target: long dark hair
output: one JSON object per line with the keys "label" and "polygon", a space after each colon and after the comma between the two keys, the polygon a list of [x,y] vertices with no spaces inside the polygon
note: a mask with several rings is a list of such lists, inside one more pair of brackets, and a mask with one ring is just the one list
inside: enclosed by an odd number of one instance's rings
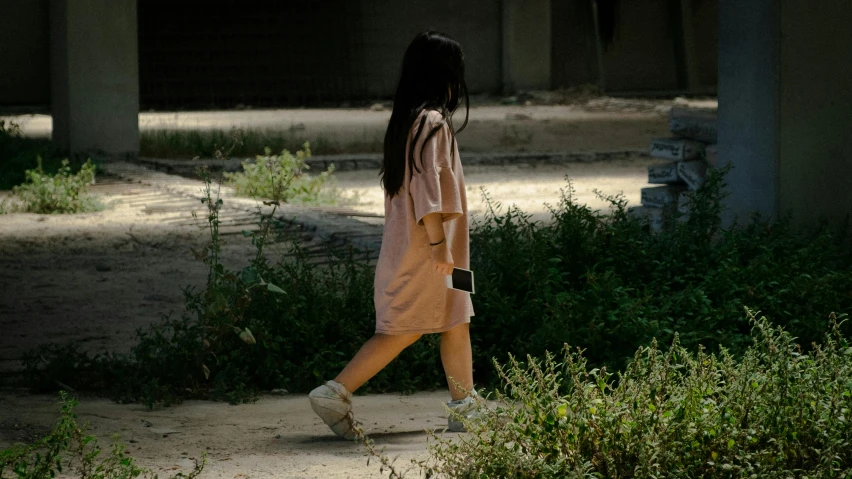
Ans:
{"label": "long dark hair", "polygon": [[[421,119],[415,133],[408,152],[405,147],[409,133],[419,114],[425,109],[437,110],[449,125],[453,146],[455,142],[455,134],[461,131],[467,124],[469,112],[469,98],[464,76],[464,61],[462,49],[458,42],[443,34],[431,31],[427,31],[417,35],[408,47],[403,58],[401,75],[394,98],[393,109],[384,140],[384,156],[381,171],[381,181],[387,195],[392,198],[403,186],[406,159],[408,163],[410,174],[421,169],[414,162],[414,146],[422,132],[427,117]],[[452,126],[452,114],[459,106],[462,97],[466,107],[465,121],[457,131]],[[442,122],[427,132],[423,146],[443,126]]]}

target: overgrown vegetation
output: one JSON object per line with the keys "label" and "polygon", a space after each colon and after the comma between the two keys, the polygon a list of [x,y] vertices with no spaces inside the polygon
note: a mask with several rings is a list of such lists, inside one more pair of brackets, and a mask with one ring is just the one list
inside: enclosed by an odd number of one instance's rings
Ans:
{"label": "overgrown vegetation", "polygon": [[[78,213],[98,210],[102,207],[95,199],[87,195],[87,187],[95,181],[96,166],[88,159],[84,162],[60,158],[61,153],[49,140],[35,139],[22,137],[18,125],[13,123],[6,127],[5,121],[0,121],[0,189],[12,189],[11,197],[0,202],[0,213],[25,212],[42,214],[63,213]],[[77,172],[72,174],[72,163]]]}
{"label": "overgrown vegetation", "polygon": [[95,165],[90,161],[85,162],[78,172],[72,174],[68,160],[62,160],[61,166],[55,175],[46,174],[42,166],[42,160],[39,156],[37,160],[37,168],[25,172],[26,182],[13,188],[12,201],[8,208],[12,211],[17,211],[41,214],[66,214],[96,211],[102,209],[102,205],[94,198],[87,194],[88,186],[94,183],[95,175]]}
{"label": "overgrown vegetation", "polygon": [[295,156],[285,149],[278,155],[274,155],[269,147],[264,150],[264,155],[257,155],[254,161],[242,161],[242,172],[224,173],[224,177],[239,195],[288,203],[307,204],[322,204],[331,205],[340,203],[342,199],[333,176],[333,166],[315,176],[308,174],[309,166],[305,160],[311,157],[310,143],[305,143]]}
{"label": "overgrown vegetation", "polygon": [[0,190],[9,190],[26,181],[26,171],[34,169],[38,167],[37,159],[42,158],[41,168],[45,174],[54,175],[63,167],[63,159],[68,158],[71,169],[78,170],[87,160],[67,154],[46,138],[32,138],[23,136],[18,125],[0,120]]}
{"label": "overgrown vegetation", "polygon": [[751,343],[750,326],[741,313],[744,307],[759,308],[806,345],[821,338],[828,313],[852,313],[852,252],[845,227],[813,222],[799,228],[787,219],[772,223],[756,218],[748,224],[725,229],[721,224],[723,171],[714,171],[702,190],[698,191],[689,218],[671,218],[666,232],[651,234],[645,224],[628,217],[624,198],[608,197],[614,209],[605,215],[573,202],[570,185],[553,211],[553,223],[546,227],[530,222],[527,215],[513,208],[501,215],[493,209],[472,235],[472,264],[477,274],[476,319],[472,324],[477,372],[491,371],[490,358],[503,358],[507,352],[543,358],[546,351],[558,351],[565,343],[586,348],[588,361],[595,367],[608,366],[612,370],[621,370],[637,348],[654,340],[669,344],[677,332],[684,347],[694,350],[699,344],[715,351],[721,344],[737,355]]}
{"label": "overgrown vegetation", "polygon": [[[323,135],[317,135],[309,138],[301,132],[297,125],[286,130],[262,129],[246,129],[240,131],[241,144],[235,146],[231,153],[235,156],[249,157],[266,148],[276,151],[296,151],[309,139],[316,154],[361,153],[376,153],[382,151],[381,137],[367,138],[362,141],[345,144]],[[140,156],[158,158],[192,158],[198,156],[213,159],[216,151],[229,144],[234,132],[220,129],[193,130],[189,129],[142,129],[140,133]]]}
{"label": "overgrown vegetation", "polygon": [[[472,266],[477,274],[476,316],[471,325],[477,383],[493,386],[500,382],[490,359],[504,360],[508,354],[541,358],[567,344],[584,348],[589,366],[617,371],[626,367],[635,350],[655,340],[670,344],[677,332],[681,346],[694,352],[701,345],[715,353],[722,347],[738,358],[752,343],[750,323],[742,315],[743,307],[759,307],[807,347],[824,333],[828,313],[846,314],[852,310],[852,252],[842,231],[823,224],[800,230],[787,221],[768,223],[758,220],[735,229],[723,229],[719,221],[722,172],[715,172],[699,194],[687,221],[672,221],[669,229],[657,235],[626,213],[624,199],[610,198],[615,211],[602,215],[572,201],[570,185],[553,211],[553,224],[534,224],[516,208],[502,213],[497,204],[472,233]],[[56,380],[78,389],[109,385],[117,400],[168,404],[189,397],[205,397],[238,402],[252,399],[260,391],[278,388],[304,392],[336,374],[374,331],[375,314],[372,300],[373,268],[365,254],[349,249],[330,249],[326,265],[319,267],[296,245],[293,261],[269,262],[262,250],[273,220],[265,214],[258,234],[246,232],[259,251],[241,271],[226,271],[217,258],[218,196],[207,198],[212,246],[198,257],[206,261],[210,272],[206,288],[185,291],[186,310],[179,318],[168,318],[138,333],[137,344],[130,357],[88,356],[71,347],[47,346],[26,356],[30,383],[45,389],[56,388]],[[428,337],[408,349],[382,373],[368,383],[366,391],[429,389],[443,384],[436,337]],[[70,374],[69,364],[85,371]]]}
{"label": "overgrown vegetation", "polygon": [[[31,444],[16,444],[0,452],[0,479],[42,479],[70,473],[81,479],[130,479],[139,477],[147,479],[155,479],[159,477],[151,471],[137,465],[134,458],[125,452],[125,446],[115,439],[109,452],[105,455],[96,437],[86,434],[87,425],[77,425],[77,417],[73,410],[78,403],[64,392],[61,393],[62,404],[59,419],[51,433]],[[194,468],[188,474],[178,473],[170,478],[195,478],[201,473],[207,460],[203,457],[200,461],[196,460]]]}
{"label": "overgrown vegetation", "polygon": [[582,352],[565,347],[560,360],[548,352],[542,360],[529,356],[524,364],[511,357],[506,365],[496,367],[504,385],[494,407],[482,407],[482,420],[467,423],[472,434],[449,439],[437,437],[430,447],[431,460],[422,465],[428,477],[467,478],[493,477],[510,478],[750,478],[852,478],[852,350],[834,315],[823,341],[806,354],[791,335],[750,312],[746,315],[753,330],[753,342],[737,360],[724,347],[716,354],[684,348],[675,334],[671,347],[661,350],[655,341],[635,352],[629,365],[620,373],[590,367]]}
{"label": "overgrown vegetation", "polygon": [[[236,403],[254,400],[259,391],[281,388],[300,392],[314,387],[317,382],[336,374],[375,330],[372,291],[374,270],[366,254],[351,248],[329,248],[321,266],[300,245],[292,245],[293,259],[270,263],[263,252],[268,238],[275,231],[274,215],[279,201],[265,201],[266,210],[261,214],[258,232],[243,231],[258,253],[239,271],[227,271],[220,262],[219,212],[223,202],[209,174],[205,173],[207,222],[210,240],[206,249],[194,254],[208,266],[208,282],[202,290],[185,289],[186,309],[179,318],[169,318],[137,332],[137,343],[128,357],[108,353],[91,356],[73,345],[46,344],[25,354],[26,382],[37,392],[53,391],[59,385],[80,389],[108,390],[120,402],[142,402],[150,407],[173,404],[187,398],[211,398]],[[429,338],[406,351],[401,359],[372,380],[364,391],[407,390],[441,385],[442,373],[434,350],[437,338]]]}

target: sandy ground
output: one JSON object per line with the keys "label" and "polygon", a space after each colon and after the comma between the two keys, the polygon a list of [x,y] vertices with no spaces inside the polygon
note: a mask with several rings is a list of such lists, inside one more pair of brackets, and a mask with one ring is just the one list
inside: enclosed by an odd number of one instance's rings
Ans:
{"label": "sandy ground", "polygon": [[[502,205],[502,212],[512,205],[531,215],[534,221],[549,221],[551,216],[547,205],[558,206],[561,190],[572,184],[576,203],[585,204],[595,209],[608,209],[609,204],[595,193],[596,190],[607,195],[622,194],[632,204],[639,204],[641,187],[646,186],[647,168],[650,164],[659,163],[659,159],[629,158],[593,163],[571,163],[562,165],[542,164],[520,164],[501,167],[475,165],[464,167],[469,210],[473,220],[482,219],[488,207],[482,193],[487,193],[493,201]],[[382,214],[384,202],[382,191],[377,186],[379,181],[377,172],[369,170],[335,172],[344,194],[359,199],[354,209]]]}
{"label": "sandy ground", "polygon": [[[44,342],[74,339],[90,350],[128,351],[135,330],[164,316],[181,314],[183,302],[181,287],[202,285],[206,274],[205,266],[193,257],[191,248],[201,251],[208,238],[204,222],[192,214],[206,215],[200,202],[142,185],[107,178],[91,190],[109,207],[101,212],[72,215],[11,214],[0,217],[0,324],[4,332],[0,350],[0,371],[13,369],[22,352]],[[594,163],[576,163],[561,165],[517,165],[499,168],[472,165],[466,169],[470,212],[474,220],[482,218],[486,208],[482,189],[505,208],[512,204],[533,215],[534,220],[548,221],[550,215],[546,204],[557,205],[560,188],[567,186],[565,176],[572,178],[576,200],[596,208],[606,208],[606,203],[594,196],[595,188],[607,194],[623,193],[631,203],[638,203],[640,189],[645,183],[646,167],[652,160],[636,159]],[[255,215],[226,209],[223,214],[223,263],[230,268],[243,267],[253,248],[239,231],[255,228]],[[338,184],[344,195],[360,197],[353,209],[383,215],[383,200],[376,171],[337,172]],[[285,254],[287,241],[270,247],[273,254]]]}
{"label": "sandy ground", "polygon": [[[165,409],[150,411],[139,405],[119,405],[105,399],[83,398],[76,410],[79,423],[91,423],[90,433],[98,437],[101,444],[106,446],[115,434],[142,466],[151,468],[163,477],[192,469],[193,461],[206,451],[208,463],[201,478],[357,478],[380,477],[378,462],[373,458],[368,465],[369,455],[363,445],[339,439],[333,435],[313,412],[305,396],[275,396],[269,395],[252,404],[232,406],[222,403],[191,401]],[[427,459],[427,430],[457,438],[455,433],[445,432],[446,420],[443,404],[447,399],[445,392],[422,392],[410,396],[392,395],[373,395],[354,398],[356,416],[377,446],[403,470],[411,467],[410,459]],[[58,401],[56,397],[10,391],[0,393],[0,449],[16,441],[27,441],[46,433],[58,416]],[[420,477],[415,469],[409,476]]]}
{"label": "sandy ground", "polygon": [[[17,214],[0,217],[0,377],[18,369],[21,353],[41,343],[76,341],[88,350],[127,351],[133,342],[133,331],[165,316],[181,314],[183,287],[204,284],[205,266],[193,258],[190,248],[204,247],[207,233],[191,213],[205,214],[200,202],[142,185],[106,178],[91,191],[110,207],[100,212],[69,216]],[[211,460],[204,477],[238,478],[253,477],[379,477],[377,463],[367,464],[366,450],[356,444],[336,440],[312,413],[305,397],[267,395],[254,404],[236,406],[195,401],[162,410],[148,411],[137,405],[118,405],[99,398],[82,398],[77,411],[82,421],[92,422],[92,431],[105,443],[116,433],[143,465],[165,472],[184,470],[205,450]],[[625,159],[606,162],[556,165],[469,166],[465,169],[471,213],[480,218],[485,208],[480,195],[480,186],[505,206],[514,203],[541,221],[549,217],[545,203],[556,204],[566,175],[572,178],[577,200],[599,208],[607,206],[592,193],[596,188],[607,194],[624,193],[631,203],[637,203],[650,159]],[[447,423],[442,403],[447,400],[446,392],[422,392],[410,396],[376,395],[356,397],[356,416],[391,457],[399,455],[401,464],[426,455],[426,429],[441,428]],[[48,430],[58,416],[57,398],[7,388],[0,390],[0,448],[14,441],[33,439]],[[355,209],[381,214],[383,209],[376,171],[353,171],[336,173],[342,192],[361,198]],[[230,267],[242,266],[253,249],[238,231],[252,228],[255,216],[227,211],[223,262]],[[645,144],[650,137],[665,133],[665,116],[656,113],[636,113],[653,117],[653,126],[631,130],[632,143]],[[528,122],[537,131],[547,130],[549,110],[540,107],[532,113],[543,117],[534,122],[517,116],[517,122]],[[620,129],[611,127],[598,131],[587,146],[593,147],[608,136],[617,139]],[[492,121],[481,110],[483,121],[501,122],[514,111],[494,109]],[[494,142],[494,137],[470,135],[464,141]],[[563,142],[557,148],[569,152],[576,143]],[[492,142],[492,149],[503,150],[514,147]],[[363,112],[383,119],[388,112]],[[276,246],[284,255],[286,240]],[[618,149],[607,143],[605,150]]]}
{"label": "sandy ground", "polygon": [[[646,150],[650,138],[668,136],[667,114],[674,102],[666,100],[629,100],[600,98],[581,105],[498,105],[475,106],[470,109],[468,126],[459,136],[461,152],[526,151],[606,151],[632,149]],[[386,108],[379,111],[367,109],[298,109],[180,112],[143,112],[138,115],[141,132],[160,129],[183,130],[231,129],[283,131],[300,141],[310,140],[315,146],[320,139],[345,152],[380,151],[390,111]],[[52,120],[50,115],[17,115],[0,118],[20,124],[23,134],[35,136],[49,136],[52,129]],[[676,104],[705,108],[715,108],[716,101],[683,101]],[[455,126],[459,128],[464,120],[464,112],[459,110],[454,117]]]}
{"label": "sandy ground", "polygon": [[[204,246],[207,234],[192,212],[204,215],[200,203],[140,185],[107,178],[92,190],[111,207],[101,212],[69,216],[17,214],[0,217],[0,371],[17,370],[20,353],[41,343],[75,341],[87,349],[125,351],[132,345],[134,330],[157,320],[164,314],[179,314],[182,307],[181,287],[204,283],[205,266],[193,258],[190,249]],[[209,454],[210,465],[203,477],[239,478],[246,477],[380,477],[376,463],[368,465],[364,447],[335,439],[312,413],[304,396],[266,396],[255,404],[237,406],[195,401],[155,412],[136,405],[118,405],[104,399],[82,398],[78,411],[81,420],[93,423],[92,432],[105,441],[116,433],[142,465],[170,473],[186,469],[203,450]],[[637,201],[649,160],[616,160],[605,163],[580,163],[561,165],[518,165],[502,168],[469,166],[466,170],[472,214],[480,216],[485,209],[477,190],[482,186],[505,205],[516,204],[539,220],[548,218],[545,202],[555,204],[566,175],[572,178],[578,200],[599,207],[606,206],[591,193],[595,188],[607,193],[624,192],[630,201]],[[409,396],[373,395],[356,398],[357,417],[391,458],[399,455],[401,465],[426,456],[426,429],[442,428],[447,419],[441,403],[447,400],[445,392],[424,392]],[[30,395],[19,390],[0,390],[0,447],[44,433],[58,416],[56,396]],[[381,213],[382,206],[376,171],[338,172],[339,186],[348,194],[359,193],[362,203],[354,208]],[[224,262],[230,267],[240,267],[251,252],[251,245],[236,232],[251,227],[253,216],[226,211]],[[282,254],[286,243],[277,246]]]}

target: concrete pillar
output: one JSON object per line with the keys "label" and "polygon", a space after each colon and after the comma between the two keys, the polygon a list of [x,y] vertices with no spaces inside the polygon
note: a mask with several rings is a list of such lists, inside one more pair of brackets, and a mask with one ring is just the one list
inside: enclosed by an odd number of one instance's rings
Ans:
{"label": "concrete pillar", "polygon": [[139,148],[139,129],[138,124],[139,96],[136,0],[50,0],[50,20],[51,106],[53,118],[53,139],[61,146],[75,152],[102,152],[112,157],[137,156]]}
{"label": "concrete pillar", "polygon": [[797,221],[823,217],[835,220],[845,218],[852,210],[852,94],[848,81],[852,76],[852,31],[848,27],[848,20],[852,15],[852,3],[845,0],[828,0],[816,3],[793,0],[743,2],[739,0],[721,0],[719,6],[719,163],[733,165],[728,178],[729,190],[727,220],[745,219],[754,211],[774,220],[790,212]]}
{"label": "concrete pillar", "polygon": [[552,44],[551,9],[550,0],[502,0],[503,46],[502,64],[503,90],[508,92],[520,90],[547,90],[551,88],[551,50]]}

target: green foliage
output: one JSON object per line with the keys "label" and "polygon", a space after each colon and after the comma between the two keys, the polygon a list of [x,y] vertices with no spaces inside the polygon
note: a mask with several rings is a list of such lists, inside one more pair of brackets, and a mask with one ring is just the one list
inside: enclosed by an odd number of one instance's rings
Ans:
{"label": "green foliage", "polygon": [[[232,150],[233,156],[246,157],[253,155],[267,147],[274,151],[290,150],[294,151],[300,148],[309,139],[316,154],[363,153],[377,153],[382,151],[382,138],[377,136],[372,138],[366,137],[361,141],[344,144],[324,135],[313,135],[309,137],[297,128],[283,130],[245,129],[237,132],[240,141]],[[235,132],[218,129],[193,130],[189,129],[142,129],[140,133],[140,156],[156,158],[192,158],[198,156],[209,158],[216,157],[216,151],[229,144]]]}
{"label": "green foliage", "polygon": [[26,182],[13,188],[13,209],[25,212],[43,214],[64,214],[96,211],[101,209],[101,205],[93,198],[87,196],[87,187],[94,182],[95,174],[95,165],[89,160],[83,164],[78,173],[72,174],[68,159],[62,161],[61,166],[55,175],[47,174],[42,167],[42,158],[37,157],[37,168],[25,172]]}
{"label": "green foliage", "polygon": [[25,171],[30,170],[37,167],[37,158],[42,158],[42,168],[45,173],[53,175],[57,173],[62,166],[62,158],[70,158],[70,167],[77,169],[82,166],[84,159],[71,156],[62,151],[46,138],[32,138],[22,136],[19,126],[14,123],[6,124],[4,120],[0,120],[0,190],[8,190],[27,181]]}
{"label": "green foliage", "polygon": [[791,335],[748,312],[753,341],[738,361],[725,349],[710,355],[701,347],[695,353],[681,345],[676,334],[669,349],[661,351],[655,343],[639,348],[623,372],[615,375],[604,368],[591,370],[582,352],[564,348],[561,362],[548,353],[542,360],[528,356],[526,365],[511,357],[507,366],[496,366],[504,386],[495,404],[481,407],[482,419],[467,424],[471,434],[450,440],[437,437],[430,447],[431,462],[423,465],[429,477],[468,478],[493,477],[516,478],[693,478],[697,477],[720,478],[852,478],[852,348],[841,333],[835,317],[821,345],[814,345],[810,354],[804,354]]}
{"label": "green foliage", "polygon": [[[101,355],[92,356],[73,346],[47,345],[25,355],[28,384],[43,393],[64,384],[79,390],[109,390],[117,401],[166,406],[190,398],[207,398],[238,403],[254,400],[260,391],[281,388],[293,391],[305,391],[336,375],[375,329],[375,312],[372,298],[374,269],[366,255],[352,248],[330,248],[324,257],[311,256],[306,250],[294,244],[291,259],[270,263],[262,253],[268,236],[274,233],[275,202],[266,203],[274,208],[261,216],[258,233],[246,231],[258,253],[240,271],[229,271],[219,262],[219,212],[222,203],[208,175],[206,196],[202,201],[208,208],[209,246],[195,254],[208,268],[208,282],[202,290],[184,289],[186,308],[179,319],[164,318],[161,322],[137,331],[137,342],[129,356]],[[443,382],[436,340],[433,336],[413,346],[362,389],[367,392],[438,387]]]}
{"label": "green foliage", "polygon": [[25,374],[24,381],[34,393],[46,393],[64,389],[81,390],[106,390],[121,380],[122,359],[110,353],[91,355],[81,350],[77,344],[73,343],[62,345],[48,342],[24,353],[22,359]]}
{"label": "green foliage", "polygon": [[[476,382],[494,386],[500,379],[490,361],[510,354],[540,358],[569,344],[583,348],[591,366],[623,371],[637,349],[656,340],[670,344],[677,332],[681,346],[693,351],[702,345],[712,352],[724,347],[738,357],[752,344],[750,323],[742,316],[743,307],[761,307],[805,346],[821,338],[827,314],[852,312],[852,254],[844,237],[825,225],[800,231],[786,221],[769,224],[757,220],[741,228],[723,229],[719,222],[721,173],[715,173],[697,196],[691,216],[673,221],[669,229],[656,235],[626,214],[624,200],[610,197],[615,211],[607,216],[572,202],[570,186],[553,212],[553,224],[532,224],[526,215],[513,208],[502,214],[496,204],[483,222],[475,225],[471,238],[472,266],[477,275],[476,314],[471,326]],[[185,289],[186,309],[177,319],[169,318],[137,333],[138,342],[129,357],[89,356],[74,350],[53,349],[29,356],[30,383],[49,388],[60,382],[79,389],[111,384],[117,400],[169,405],[188,397],[206,397],[238,402],[252,400],[259,391],[282,387],[294,392],[308,390],[337,373],[374,332],[375,312],[372,299],[374,267],[365,254],[352,249],[329,247],[322,265],[305,250],[295,245],[293,259],[271,263],[262,254],[267,236],[275,231],[275,202],[267,202],[258,233],[247,232],[258,253],[241,269],[229,272],[219,261],[218,213],[221,202],[208,180],[207,199],[210,245],[196,255],[208,266],[208,282],[202,290]],[[435,334],[413,345],[367,385],[366,391],[430,389],[444,384]],[[79,364],[85,374],[72,374],[67,365]]]}
{"label": "green foliage", "polygon": [[290,203],[309,204],[335,204],[340,202],[340,196],[335,186],[335,180],[332,174],[334,170],[333,166],[316,176],[311,176],[306,172],[310,168],[304,160],[311,157],[310,144],[305,143],[302,150],[297,151],[295,156],[285,149],[280,155],[272,155],[270,148],[265,148],[265,154],[256,156],[254,162],[246,161],[242,162],[243,172],[224,173],[225,178],[234,188],[238,195]]}
{"label": "green foliage", "polygon": [[[103,452],[96,437],[86,434],[86,426],[78,426],[73,409],[78,403],[62,391],[62,403],[59,420],[50,434],[32,444],[16,444],[0,452],[0,479],[37,479],[52,478],[59,474],[72,473],[81,479],[127,479],[136,478],[155,479],[159,477],[151,471],[136,465],[134,458],[126,454],[125,447],[116,438],[107,456],[103,457]],[[206,463],[206,457],[200,461],[196,461],[193,470],[187,474],[179,473],[170,478],[195,478],[201,473]]]}
{"label": "green foliage", "polygon": [[627,215],[624,198],[610,197],[614,212],[605,215],[573,202],[570,185],[564,191],[559,205],[552,209],[554,222],[547,225],[532,223],[526,214],[513,208],[502,214],[494,204],[484,221],[474,226],[471,241],[471,265],[477,276],[476,317],[471,326],[476,371],[483,382],[492,382],[490,358],[505,358],[507,353],[543,357],[546,351],[557,351],[566,343],[585,348],[590,364],[621,370],[636,349],[655,339],[666,344],[679,332],[681,344],[692,350],[702,345],[713,350],[722,345],[738,355],[750,344],[749,325],[740,314],[744,307],[759,307],[806,345],[820,338],[829,312],[852,313],[852,256],[845,233],[822,223],[799,229],[786,219],[769,224],[757,218],[749,224],[724,230],[720,222],[723,171],[715,171],[696,197],[689,218],[673,218],[668,229],[655,235],[640,221]]}

